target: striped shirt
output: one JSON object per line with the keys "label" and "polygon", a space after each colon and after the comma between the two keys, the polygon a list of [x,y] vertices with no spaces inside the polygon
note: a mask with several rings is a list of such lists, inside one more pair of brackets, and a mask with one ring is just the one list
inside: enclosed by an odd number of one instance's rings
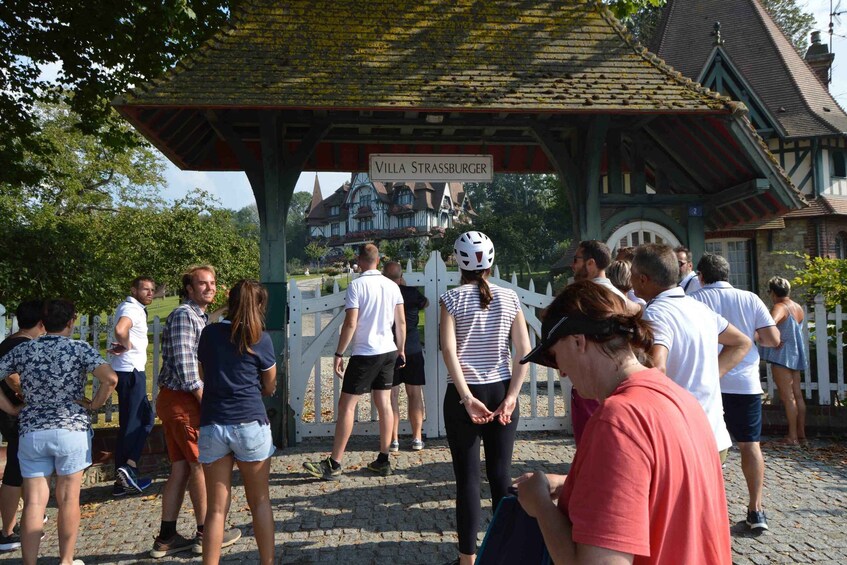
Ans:
{"label": "striped shirt", "polygon": [[[440,300],[450,315],[455,319],[457,354],[466,383],[474,385],[498,382],[511,379],[511,361],[510,338],[511,327],[520,307],[519,298],[513,290],[489,284],[492,296],[492,300],[487,309],[480,308],[479,289],[475,284],[466,284],[448,291],[441,296]],[[448,382],[452,384],[452,379],[448,374]]]}

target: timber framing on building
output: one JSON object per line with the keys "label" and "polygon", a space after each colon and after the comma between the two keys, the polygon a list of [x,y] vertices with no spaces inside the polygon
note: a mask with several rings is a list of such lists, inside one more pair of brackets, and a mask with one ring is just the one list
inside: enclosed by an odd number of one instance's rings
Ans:
{"label": "timber framing on building", "polygon": [[[246,0],[235,5],[230,24],[165,75],[114,100],[115,108],[179,167],[198,170],[245,170],[256,197],[262,227],[261,274],[272,295],[268,323],[279,351],[283,351],[286,305],[284,226],[292,191],[301,171],[367,171],[371,153],[492,154],[496,173],[557,173],[572,205],[574,231],[582,238],[606,239],[627,222],[646,220],[664,225],[679,241],[702,253],[705,230],[727,229],[751,221],[781,216],[806,204],[748,121],[746,107],[687,79],[638,44],[599,2],[576,1],[541,4],[512,1],[441,0],[425,3],[409,0]],[[277,423],[275,438],[286,427],[284,374],[280,380],[281,403],[269,408]]]}
{"label": "timber framing on building", "polygon": [[766,281],[773,275],[785,275],[785,264],[793,260],[781,252],[847,258],[847,115],[828,90],[830,68],[834,56],[821,41],[819,32],[814,32],[805,56],[801,56],[758,0],[669,0],[651,45],[658,55],[685,75],[720,93],[744,103],[748,109],[750,121],[794,184],[811,205],[776,218],[767,218],[727,228],[712,229],[707,235],[707,248],[722,249],[727,241],[734,241],[739,254],[734,264],[748,263],[755,289],[763,292]]}

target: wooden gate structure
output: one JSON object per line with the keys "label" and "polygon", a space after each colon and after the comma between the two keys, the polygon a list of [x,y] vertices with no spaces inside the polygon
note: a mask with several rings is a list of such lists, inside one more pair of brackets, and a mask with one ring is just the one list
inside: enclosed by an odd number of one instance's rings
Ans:
{"label": "wooden gate structure", "polygon": [[[302,171],[367,171],[371,153],[491,154],[495,173],[557,173],[573,214],[567,221],[580,239],[603,239],[628,221],[646,220],[665,226],[698,257],[703,252],[706,228],[714,230],[781,215],[806,204],[748,121],[745,106],[688,80],[638,44],[600,1],[532,2],[505,0],[247,0],[233,4],[230,23],[161,77],[133,89],[113,101],[117,110],[179,168],[208,171],[244,170],[255,194],[261,225],[261,280],[269,289],[268,325],[277,351],[285,351],[287,303],[285,225],[293,190]],[[277,445],[294,439],[287,375],[280,371],[277,393],[266,403]]]}
{"label": "wooden gate structure", "polygon": [[[333,436],[336,409],[340,392],[340,380],[332,375],[333,355],[344,316],[344,292],[339,292],[337,286],[331,294],[305,298],[293,282],[290,289],[289,360],[291,405],[295,416],[295,435],[298,441],[304,437]],[[445,391],[447,370],[438,347],[439,296],[459,283],[459,273],[448,269],[438,253],[433,251],[422,272],[413,272],[409,262],[403,277],[410,286],[421,287],[430,304],[424,311],[425,327],[423,338],[427,382],[424,391],[426,410],[423,432],[428,438],[445,436],[442,402]],[[565,378],[558,387],[558,376],[554,370],[531,364],[522,393],[519,430],[571,430],[566,410],[569,405],[571,385]],[[490,283],[512,289],[517,292],[527,323],[532,346],[540,333],[538,313],[553,300],[550,284],[544,294],[537,293],[531,280],[528,289],[520,288],[514,275],[510,281],[501,279],[496,265]],[[376,407],[360,402],[356,433],[378,434]],[[401,433],[409,433],[408,421],[401,421]]]}

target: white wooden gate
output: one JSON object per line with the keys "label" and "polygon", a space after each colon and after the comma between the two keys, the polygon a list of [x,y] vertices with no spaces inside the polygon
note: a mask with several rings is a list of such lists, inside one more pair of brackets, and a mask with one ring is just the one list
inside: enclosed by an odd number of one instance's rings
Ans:
{"label": "white wooden gate", "polygon": [[[296,416],[296,435],[298,440],[304,437],[334,435],[335,411],[340,393],[340,380],[332,375],[333,354],[344,317],[344,292],[339,292],[336,284],[333,293],[322,296],[319,289],[312,298],[305,298],[296,283],[291,282],[289,296],[289,349],[290,401]],[[430,305],[423,311],[425,321],[423,338],[427,380],[424,390],[426,413],[423,431],[428,438],[445,435],[442,402],[445,393],[447,371],[438,347],[439,296],[459,283],[459,273],[448,269],[438,253],[434,252],[422,272],[413,272],[409,262],[404,277],[409,286],[422,287]],[[560,389],[555,370],[532,365],[521,395],[521,414],[519,430],[561,429],[570,432],[569,419],[565,416],[570,394],[570,381],[562,381]],[[529,289],[519,288],[514,274],[511,281],[501,280],[496,266],[490,283],[514,289],[519,296],[533,346],[540,331],[540,322],[536,314],[553,299],[549,283],[545,294],[536,293],[532,281]],[[355,433],[378,435],[377,414],[372,403],[364,401],[360,403]],[[399,433],[410,433],[408,421],[402,420]]]}

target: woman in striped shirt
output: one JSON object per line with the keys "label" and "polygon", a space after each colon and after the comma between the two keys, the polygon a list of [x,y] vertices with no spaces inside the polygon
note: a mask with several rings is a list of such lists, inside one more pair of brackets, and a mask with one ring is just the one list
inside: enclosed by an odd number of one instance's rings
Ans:
{"label": "woman in striped shirt", "polygon": [[[443,356],[449,373],[443,412],[457,486],[456,510],[460,557],[455,563],[469,565],[474,562],[480,514],[480,438],[484,445],[487,476],[492,496],[492,508],[496,507],[510,485],[512,453],[519,415],[517,400],[527,368],[518,361],[530,351],[529,337],[517,294],[511,290],[487,283],[494,258],[494,245],[486,235],[477,231],[469,231],[458,237],[454,247],[456,259],[461,271],[461,285],[441,295],[441,344]],[[515,346],[515,358],[511,357],[510,342]]]}

